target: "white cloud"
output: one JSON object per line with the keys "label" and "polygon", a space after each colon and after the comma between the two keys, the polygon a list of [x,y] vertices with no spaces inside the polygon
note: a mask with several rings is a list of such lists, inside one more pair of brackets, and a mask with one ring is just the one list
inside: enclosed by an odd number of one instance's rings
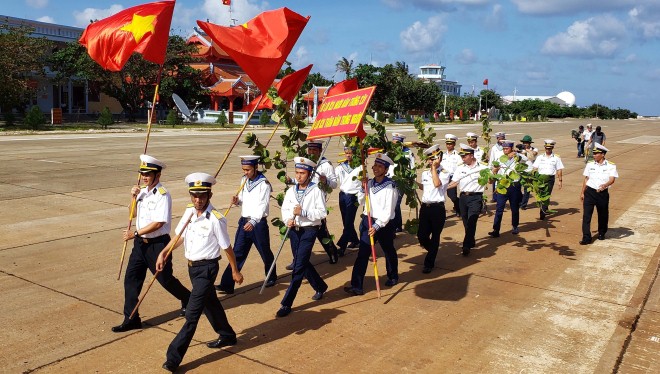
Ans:
{"label": "white cloud", "polygon": [[625,57],[623,61],[626,63],[635,62],[638,60],[637,55],[633,53]]}
{"label": "white cloud", "polygon": [[659,80],[660,82],[660,68],[655,68],[657,69],[648,70],[645,74],[646,78],[652,80]]}
{"label": "white cloud", "polygon": [[622,48],[627,35],[626,31],[626,27],[621,21],[610,15],[604,15],[590,18],[586,20],[574,22],[566,31],[555,35],[547,39],[542,48],[542,53],[550,55],[558,55],[582,57],[608,57],[612,56]]}
{"label": "white cloud", "polygon": [[485,20],[485,24],[487,28],[492,29],[503,29],[506,27],[502,11],[502,5],[496,4],[492,6],[492,10],[490,14],[486,15]]}
{"label": "white cloud", "polygon": [[511,0],[518,8],[521,13],[542,15],[555,14],[568,14],[580,11],[587,11],[594,12],[611,10],[616,9],[624,9],[637,3],[657,1],[658,0],[601,0],[597,1],[591,0]]}
{"label": "white cloud", "polygon": [[288,59],[296,69],[301,69],[299,68],[305,67],[311,63],[310,56],[309,52],[306,47],[301,45],[295,49]]}
{"label": "white cloud", "polygon": [[175,33],[180,33],[184,35],[190,34],[192,27],[196,27],[196,20],[206,21],[225,26],[245,23],[260,13],[270,8],[269,4],[265,1],[243,0],[233,0],[231,8],[232,10],[231,18],[229,12],[230,7],[223,5],[221,0],[204,0],[189,8],[181,1],[176,3],[174,12],[175,16],[172,21],[172,27]]}
{"label": "white cloud", "polygon": [[50,23],[54,24],[55,22],[54,18],[53,18],[49,16],[45,16],[35,19],[40,22]]}
{"label": "white cloud", "polygon": [[632,26],[640,31],[643,37],[646,39],[660,38],[660,6],[652,7],[642,6],[635,7],[628,12],[629,19]]}
{"label": "white cloud", "polygon": [[93,20],[99,20],[110,16],[115,14],[124,9],[122,5],[117,4],[113,4],[108,8],[104,9],[92,8],[87,8],[82,11],[74,11],[73,14],[75,21],[75,25],[81,27],[85,27]]}
{"label": "white cloud", "polygon": [[457,60],[460,64],[467,65],[473,64],[477,61],[477,57],[471,49],[463,49],[457,56]]}
{"label": "white cloud", "polygon": [[49,0],[26,0],[25,2],[28,6],[33,8],[40,9],[46,7],[48,4]]}
{"label": "white cloud", "polygon": [[431,51],[431,50],[439,47],[439,42],[446,31],[447,27],[444,22],[444,17],[440,15],[429,18],[425,25],[418,21],[417,21],[400,33],[400,38],[404,48],[406,51],[415,53],[416,52]]}
{"label": "white cloud", "polygon": [[405,3],[409,3],[418,8],[433,10],[444,9],[454,9],[458,6],[468,6],[483,5],[489,2],[491,0],[411,0],[407,1],[397,0],[380,0],[390,7],[397,9],[402,8]]}

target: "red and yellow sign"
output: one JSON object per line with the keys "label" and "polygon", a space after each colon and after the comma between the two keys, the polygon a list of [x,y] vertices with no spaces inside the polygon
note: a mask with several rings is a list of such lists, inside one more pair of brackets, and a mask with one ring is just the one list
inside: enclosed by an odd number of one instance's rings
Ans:
{"label": "red and yellow sign", "polygon": [[344,93],[329,97],[324,100],[313,124],[310,132],[307,137],[308,140],[319,138],[344,135],[352,135],[363,137],[366,135],[362,127],[362,120],[376,86],[366,88]]}

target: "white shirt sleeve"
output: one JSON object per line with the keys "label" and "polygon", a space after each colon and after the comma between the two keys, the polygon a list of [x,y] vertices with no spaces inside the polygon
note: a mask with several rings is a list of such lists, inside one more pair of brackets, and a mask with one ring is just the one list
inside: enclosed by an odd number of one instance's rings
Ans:
{"label": "white shirt sleeve", "polygon": [[224,250],[228,249],[231,245],[227,228],[227,223],[226,218],[223,217],[217,221],[217,223],[214,227],[214,234],[218,241],[220,248]]}

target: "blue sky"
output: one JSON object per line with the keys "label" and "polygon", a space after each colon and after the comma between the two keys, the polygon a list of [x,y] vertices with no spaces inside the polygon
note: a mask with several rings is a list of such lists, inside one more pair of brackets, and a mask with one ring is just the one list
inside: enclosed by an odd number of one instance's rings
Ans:
{"label": "blue sky", "polygon": [[[518,95],[554,95],[562,91],[575,93],[577,105],[584,106],[597,102],[606,106],[628,108],[642,115],[660,115],[660,101],[655,94],[660,83],[660,1],[656,0],[305,0],[281,1],[232,0],[232,16],[241,24],[262,11],[285,6],[311,19],[289,58],[296,69],[314,63],[313,71],[338,81],[345,77],[335,71],[335,64],[342,56],[354,60],[354,64],[369,63],[379,66],[397,61],[406,61],[412,74],[418,74],[420,65],[433,63],[445,65],[447,78],[463,84],[463,93],[481,89],[483,79],[489,78],[490,87],[502,95],[512,95],[515,88]],[[1,2],[0,14],[55,23],[84,27],[90,19],[104,18],[124,8],[147,2],[143,0],[86,1],[54,0],[15,0]],[[229,7],[223,6],[221,0],[177,0],[172,26],[177,33],[188,34],[198,18],[225,25],[229,24]]]}

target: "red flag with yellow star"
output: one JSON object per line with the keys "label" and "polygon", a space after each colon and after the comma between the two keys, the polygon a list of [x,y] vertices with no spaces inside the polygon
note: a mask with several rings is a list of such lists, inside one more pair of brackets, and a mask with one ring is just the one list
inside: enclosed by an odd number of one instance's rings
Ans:
{"label": "red flag with yellow star", "polygon": [[[306,67],[290,74],[284,77],[277,83],[275,85],[276,90],[279,97],[289,104],[291,103],[300,90],[314,64],[311,64]],[[261,103],[257,108],[257,110],[266,109],[273,109],[274,104],[267,94],[258,95],[249,105],[243,107],[243,110],[251,112],[260,101]],[[265,95],[267,96],[262,100],[261,97]]]}
{"label": "red flag with yellow star", "polygon": [[263,93],[267,92],[307,23],[310,17],[304,17],[285,7],[275,10],[263,12],[241,26],[229,27],[221,26],[197,20],[198,24],[211,38],[224,51],[240,66]]}
{"label": "red flag with yellow star", "polygon": [[105,69],[112,71],[120,71],[133,53],[137,52],[142,54],[144,59],[160,65],[164,63],[168,40],[170,27],[175,1],[161,1],[128,8],[109,17],[92,23],[84,31],[79,41],[82,45],[86,47],[90,57]]}

